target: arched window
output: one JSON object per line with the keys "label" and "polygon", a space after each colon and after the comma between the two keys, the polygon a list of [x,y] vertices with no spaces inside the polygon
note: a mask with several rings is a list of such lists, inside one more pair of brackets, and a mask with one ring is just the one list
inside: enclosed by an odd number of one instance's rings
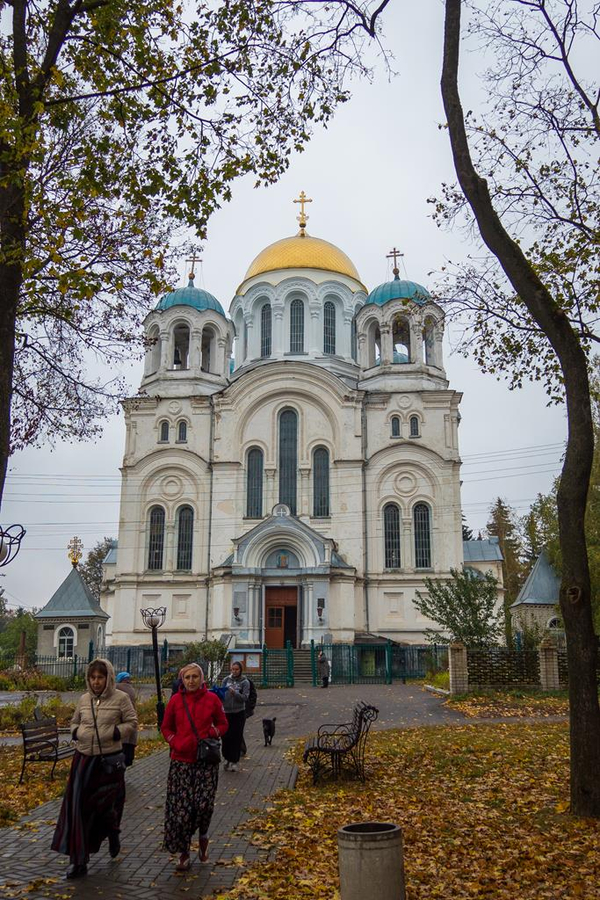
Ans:
{"label": "arched window", "polygon": [[187,442],[187,424],[183,419],[178,423],[177,440],[179,443],[183,443]]}
{"label": "arched window", "polygon": [[159,442],[169,442],[169,425],[168,421],[163,421],[160,423],[159,436]]}
{"label": "arched window", "polygon": [[179,324],[175,326],[173,333],[173,369],[189,369],[190,332],[189,327],[185,324]]}
{"label": "arched window", "polygon": [[285,504],[289,507],[292,514],[296,515],[297,471],[297,415],[294,410],[288,409],[281,413],[279,425],[279,502]]}
{"label": "arched window", "polygon": [[318,517],[326,517],[330,515],[330,496],[329,473],[329,453],[326,448],[320,447],[313,452],[313,516]]}
{"label": "arched window", "polygon": [[150,510],[149,521],[148,567],[149,570],[159,570],[163,568],[164,535],[165,533],[165,512],[161,507],[155,506]]}
{"label": "arched window", "polygon": [[351,324],[351,355],[353,360],[357,361],[358,350],[357,347],[357,331],[356,320],[357,319],[353,318]]}
{"label": "arched window", "polygon": [[409,421],[410,429],[410,437],[418,437],[420,433],[419,424],[419,418],[416,416],[411,416]]}
{"label": "arched window", "polygon": [[402,317],[395,317],[393,324],[392,336],[393,342],[393,361],[395,364],[402,363],[410,363],[410,331],[408,321]]}
{"label": "arched window", "polygon": [[553,616],[548,622],[546,627],[550,630],[561,630],[561,623],[559,617]]}
{"label": "arched window", "polygon": [[384,538],[385,560],[385,568],[399,568],[401,563],[400,548],[400,512],[397,504],[389,503],[384,508]]}
{"label": "arched window", "polygon": [[422,502],[415,505],[413,512],[415,550],[415,568],[431,568],[431,545],[430,522],[430,511],[428,506]]}
{"label": "arched window", "polygon": [[400,437],[401,433],[401,424],[399,416],[393,416],[391,420],[391,437]]}
{"label": "arched window", "polygon": [[304,304],[302,300],[298,299],[294,299],[291,304],[290,311],[290,353],[304,353]]}
{"label": "arched window", "polygon": [[267,303],[262,306],[261,313],[261,357],[263,358],[271,356],[272,344],[272,312],[270,303]]}
{"label": "arched window", "polygon": [[216,333],[211,327],[205,327],[202,332],[201,351],[201,370],[208,373],[215,373],[216,347]]}
{"label": "arched window", "polygon": [[252,518],[260,518],[263,514],[262,508],[263,504],[263,451],[259,448],[253,448],[249,450],[247,458],[247,487],[246,510],[246,516]]}
{"label": "arched window", "polygon": [[193,524],[194,516],[193,509],[188,506],[182,506],[178,512],[177,560],[177,570],[190,570],[192,567]]}
{"label": "arched window", "polygon": [[324,354],[335,354],[336,350],[336,312],[334,303],[328,300],[324,305]]}
{"label": "arched window", "polygon": [[63,626],[58,633],[58,658],[73,658],[74,654],[74,630],[68,626]]}

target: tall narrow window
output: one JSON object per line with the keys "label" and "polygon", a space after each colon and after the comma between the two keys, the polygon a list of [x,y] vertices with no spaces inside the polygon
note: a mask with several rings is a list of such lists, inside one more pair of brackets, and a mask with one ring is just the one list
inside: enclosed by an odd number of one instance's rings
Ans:
{"label": "tall narrow window", "polygon": [[391,433],[392,437],[400,437],[401,433],[401,427],[400,418],[397,416],[393,416],[391,420]]}
{"label": "tall narrow window", "polygon": [[298,299],[294,299],[291,304],[290,311],[290,353],[304,353],[304,304],[302,300]]}
{"label": "tall narrow window", "polygon": [[384,506],[384,533],[385,569],[395,568],[399,568],[401,563],[400,552],[400,513],[397,505],[391,503]]}
{"label": "tall narrow window", "polygon": [[326,517],[330,515],[330,496],[329,473],[329,453],[326,448],[320,447],[315,450],[313,456],[313,515],[316,517]]}
{"label": "tall narrow window", "polygon": [[187,442],[187,424],[183,419],[178,423],[177,440],[179,443],[183,443]]}
{"label": "tall narrow window", "polygon": [[351,355],[353,360],[357,362],[357,331],[356,320],[354,317],[351,324]]}
{"label": "tall narrow window", "polygon": [[162,442],[169,442],[169,425],[168,421],[162,421],[160,425],[160,429],[159,434],[160,434],[159,441]]}
{"label": "tall narrow window", "polygon": [[419,503],[414,508],[413,512],[414,528],[415,550],[415,564],[416,568],[431,568],[431,546],[430,523],[430,511],[428,506],[423,503]]}
{"label": "tall narrow window", "polygon": [[263,491],[263,453],[261,449],[257,448],[253,448],[248,452],[247,463],[247,490],[246,513],[247,517],[254,518],[258,518],[262,517]]}
{"label": "tall narrow window", "polygon": [[401,317],[395,317],[393,324],[392,334],[393,346],[393,362],[402,364],[410,362],[410,331],[408,321]]}
{"label": "tall narrow window", "polygon": [[160,507],[156,506],[151,509],[149,519],[148,570],[161,570],[163,566],[164,536],[165,532],[165,511]]}
{"label": "tall narrow window", "polygon": [[418,437],[420,432],[419,429],[419,418],[416,416],[410,416],[410,437]]}
{"label": "tall narrow window", "polygon": [[179,324],[175,326],[173,333],[173,369],[188,369],[189,365],[190,335],[190,330],[188,326],[184,324]]}
{"label": "tall narrow window", "polygon": [[297,415],[295,411],[289,409],[283,411],[280,416],[279,441],[279,502],[286,504],[294,515],[296,514],[297,472]]}
{"label": "tall narrow window", "polygon": [[263,304],[261,311],[261,357],[263,358],[271,356],[272,340],[272,312],[270,303]]}
{"label": "tall narrow window", "polygon": [[178,529],[177,552],[177,570],[191,570],[192,565],[193,525],[194,514],[192,508],[188,506],[182,506],[178,512]]}
{"label": "tall narrow window", "polygon": [[64,625],[60,630],[58,634],[58,658],[73,658],[74,652],[74,632],[72,628]]}
{"label": "tall narrow window", "polygon": [[324,354],[335,354],[336,350],[336,312],[334,303],[328,300],[324,305]]}

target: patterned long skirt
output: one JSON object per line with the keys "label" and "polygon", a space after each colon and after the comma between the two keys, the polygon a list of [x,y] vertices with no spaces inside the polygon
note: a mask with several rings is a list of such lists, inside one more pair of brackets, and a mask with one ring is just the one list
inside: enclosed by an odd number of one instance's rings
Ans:
{"label": "patterned long skirt", "polygon": [[106,773],[102,767],[100,757],[85,755],[75,752],[66,789],[51,846],[55,851],[69,856],[72,863],[80,865],[87,863],[90,853],[97,853],[103,841],[113,831],[119,831],[125,800],[125,784],[123,772]]}
{"label": "patterned long skirt", "polygon": [[168,777],[165,810],[164,845],[169,852],[175,854],[188,853],[193,833],[198,829],[200,836],[206,835],[212,818],[218,782],[219,766],[202,763],[188,763],[171,760]]}

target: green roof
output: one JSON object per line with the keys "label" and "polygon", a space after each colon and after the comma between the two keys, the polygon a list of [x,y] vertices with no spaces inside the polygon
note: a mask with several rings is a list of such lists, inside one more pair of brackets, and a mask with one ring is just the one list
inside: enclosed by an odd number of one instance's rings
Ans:
{"label": "green roof", "polygon": [[166,310],[176,306],[189,306],[194,308],[199,311],[203,311],[209,309],[217,312],[225,318],[225,313],[220,303],[213,295],[206,291],[195,287],[193,277],[191,275],[187,287],[181,287],[165,295],[159,302],[156,307],[157,310]]}
{"label": "green roof", "polygon": [[59,587],[43,609],[35,615],[35,619],[63,617],[67,616],[71,618],[91,617],[109,619],[108,615],[101,607],[84,581],[77,568],[73,567],[70,573]]}

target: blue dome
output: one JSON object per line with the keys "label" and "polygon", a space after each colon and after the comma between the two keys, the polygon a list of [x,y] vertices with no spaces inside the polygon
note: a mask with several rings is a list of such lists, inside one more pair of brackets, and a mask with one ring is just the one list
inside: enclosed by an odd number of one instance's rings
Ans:
{"label": "blue dome", "polygon": [[409,299],[420,305],[424,305],[427,301],[431,299],[431,295],[426,288],[415,282],[396,278],[393,280],[380,285],[373,290],[366,299],[365,304],[374,304],[382,306],[392,299]]}
{"label": "blue dome", "polygon": [[176,306],[189,306],[194,308],[199,311],[203,311],[208,309],[216,311],[225,318],[225,313],[221,305],[213,295],[204,290],[195,287],[193,277],[191,276],[187,287],[179,288],[165,295],[159,302],[156,307],[157,310],[166,310]]}

